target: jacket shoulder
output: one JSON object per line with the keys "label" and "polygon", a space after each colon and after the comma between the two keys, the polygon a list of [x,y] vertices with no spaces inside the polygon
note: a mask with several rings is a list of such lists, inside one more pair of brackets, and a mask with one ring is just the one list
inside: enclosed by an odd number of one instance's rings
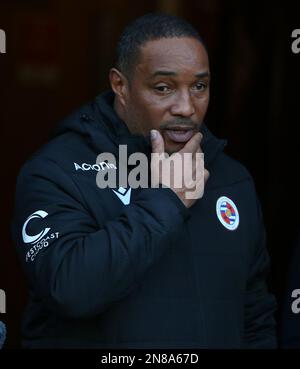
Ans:
{"label": "jacket shoulder", "polygon": [[212,176],[211,177],[212,181],[211,185],[214,187],[226,186],[245,181],[253,182],[252,176],[247,168],[241,163],[227,154],[223,152],[218,155],[218,158],[212,163],[214,164],[210,167]]}
{"label": "jacket shoulder", "polygon": [[50,137],[48,141],[42,145],[28,157],[21,167],[21,171],[26,170],[37,168],[41,169],[55,163],[62,168],[68,168],[73,166],[73,162],[78,162],[82,156],[83,157],[89,156],[90,152],[84,139],[83,140],[81,135],[76,132],[70,130],[61,133],[60,135],[54,137]]}

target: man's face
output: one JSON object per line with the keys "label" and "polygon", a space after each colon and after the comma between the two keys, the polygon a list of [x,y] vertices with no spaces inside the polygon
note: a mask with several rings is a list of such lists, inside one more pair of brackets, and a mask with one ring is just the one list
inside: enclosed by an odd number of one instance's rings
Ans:
{"label": "man's face", "polygon": [[130,82],[124,98],[124,120],[134,131],[147,135],[152,128],[160,131],[165,141],[165,151],[171,153],[180,150],[195,132],[199,130],[207,110],[209,99],[209,64],[207,52],[201,43],[196,39],[188,37],[180,38],[166,38],[148,42],[141,48],[139,60]]}

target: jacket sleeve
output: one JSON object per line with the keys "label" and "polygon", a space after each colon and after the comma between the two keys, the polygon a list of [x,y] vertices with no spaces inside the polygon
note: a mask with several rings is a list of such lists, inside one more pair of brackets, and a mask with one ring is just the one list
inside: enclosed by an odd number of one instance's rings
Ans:
{"label": "jacket sleeve", "polygon": [[255,242],[255,246],[249,270],[246,293],[245,300],[245,334],[244,347],[252,349],[261,348],[277,348],[276,327],[274,315],[277,305],[275,298],[268,290],[266,279],[268,275],[270,266],[270,261],[266,246],[266,237],[261,208],[259,201],[256,196],[257,207],[256,226],[256,232],[257,236],[254,238]]}
{"label": "jacket sleeve", "polygon": [[[97,315],[114,303],[132,292],[145,272],[158,260],[170,245],[169,241],[188,215],[188,210],[170,188],[143,189],[136,197],[133,203],[124,207],[122,214],[115,219],[106,220],[100,226],[88,208],[77,184],[53,161],[36,159],[23,167],[17,180],[15,216],[12,227],[12,235],[29,280],[30,286],[36,296],[42,300],[47,308],[61,315],[73,318],[83,318]],[[106,215],[99,200],[99,217],[105,219]]]}

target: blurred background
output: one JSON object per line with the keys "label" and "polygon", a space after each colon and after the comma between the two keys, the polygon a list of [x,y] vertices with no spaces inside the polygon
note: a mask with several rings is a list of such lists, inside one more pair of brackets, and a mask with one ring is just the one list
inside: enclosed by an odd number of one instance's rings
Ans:
{"label": "blurred background", "polygon": [[262,204],[268,239],[268,247],[272,264],[270,287],[279,300],[279,319],[289,259],[296,239],[299,226],[297,211],[299,207],[299,177],[298,130],[299,118],[300,54],[293,54],[291,48],[292,41],[291,34],[294,29],[300,28],[300,19],[292,3],[285,1],[270,2],[209,0],[150,0],[146,1],[130,0],[88,0],[75,2],[70,0],[0,0],[0,28],[6,32],[6,54],[0,54],[0,93],[1,175],[1,201],[0,288],[6,291],[7,305],[5,314],[0,314],[0,319],[8,326],[7,348],[20,348],[20,320],[27,296],[25,275],[21,269],[10,236],[10,224],[12,218],[16,177],[22,165],[30,155],[44,143],[55,125],[74,109],[93,98],[108,87],[108,72],[114,61],[114,49],[121,31],[128,22],[139,16],[152,11],[162,11],[184,17],[197,28],[208,46],[212,76],[211,99],[206,121],[209,128],[217,136],[228,139],[227,153],[243,163],[253,175]]}

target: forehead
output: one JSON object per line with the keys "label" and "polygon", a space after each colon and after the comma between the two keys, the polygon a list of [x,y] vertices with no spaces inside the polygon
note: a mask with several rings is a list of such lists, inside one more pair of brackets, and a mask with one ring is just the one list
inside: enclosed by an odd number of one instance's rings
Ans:
{"label": "forehead", "polygon": [[165,38],[148,42],[141,47],[139,61],[137,65],[137,69],[145,73],[152,73],[159,69],[173,70],[178,73],[188,71],[190,70],[196,73],[208,71],[209,67],[208,55],[203,45],[197,39],[188,37],[183,37],[181,38]]}

